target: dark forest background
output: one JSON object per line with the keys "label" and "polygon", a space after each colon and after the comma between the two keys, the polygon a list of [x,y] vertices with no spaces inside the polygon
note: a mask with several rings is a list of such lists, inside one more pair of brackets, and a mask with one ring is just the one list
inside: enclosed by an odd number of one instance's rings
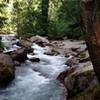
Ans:
{"label": "dark forest background", "polygon": [[79,1],[77,0],[0,0],[0,31],[5,33],[14,32],[18,33],[20,35],[24,35],[29,37],[34,35],[38,35],[47,36],[51,39],[59,39],[65,37],[77,39],[81,39],[83,36],[81,30],[80,12],[79,7]]}

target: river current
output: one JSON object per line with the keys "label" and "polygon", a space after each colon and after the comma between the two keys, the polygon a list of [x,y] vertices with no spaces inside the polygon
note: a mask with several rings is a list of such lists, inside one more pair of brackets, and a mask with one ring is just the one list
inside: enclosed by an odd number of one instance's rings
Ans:
{"label": "river current", "polygon": [[28,60],[23,64],[22,63],[20,67],[16,67],[16,76],[14,80],[7,88],[0,90],[0,100],[65,100],[65,98],[67,94],[67,92],[64,86],[57,80],[56,79],[59,74],[66,69],[67,69],[67,65],[66,67],[65,63],[67,60],[68,59],[60,55],[56,56],[53,56],[47,55],[43,52],[46,52],[46,49],[42,47],[38,46],[38,45],[33,43],[33,45],[32,47],[34,50],[35,55],[28,54],[27,56],[28,58],[35,57],[39,58],[40,60],[40,62],[38,63],[33,63]]}

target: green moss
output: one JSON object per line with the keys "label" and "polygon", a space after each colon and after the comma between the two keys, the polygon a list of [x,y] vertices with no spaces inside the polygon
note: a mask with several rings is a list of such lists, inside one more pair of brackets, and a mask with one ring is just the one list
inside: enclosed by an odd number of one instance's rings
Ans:
{"label": "green moss", "polygon": [[100,86],[98,85],[93,85],[95,86],[91,86],[85,90],[85,91],[74,97],[69,100],[100,100],[100,95],[99,97],[100,90]]}
{"label": "green moss", "polygon": [[88,77],[94,77],[95,75],[95,74],[94,70],[88,70],[86,71],[81,73],[77,73],[72,75],[73,79],[75,77],[83,76]]}
{"label": "green moss", "polygon": [[90,70],[86,71],[80,74],[80,75],[87,76],[95,76],[95,74],[93,70]]}
{"label": "green moss", "polygon": [[80,54],[80,59],[82,59],[86,57],[86,53],[84,52]]}

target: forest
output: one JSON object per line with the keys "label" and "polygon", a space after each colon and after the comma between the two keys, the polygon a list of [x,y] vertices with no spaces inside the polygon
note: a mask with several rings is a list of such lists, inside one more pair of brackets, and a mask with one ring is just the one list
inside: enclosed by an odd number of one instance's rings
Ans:
{"label": "forest", "polygon": [[100,100],[100,6],[100,0],[0,0],[0,100]]}
{"label": "forest", "polygon": [[57,39],[65,37],[72,38],[80,39],[82,36],[80,19],[79,2],[80,1],[74,0],[70,2],[69,0],[1,0],[0,3],[0,31],[3,32],[16,32],[21,35],[25,35],[29,37],[35,35],[42,35],[42,36],[46,35],[50,38],[53,39]]}

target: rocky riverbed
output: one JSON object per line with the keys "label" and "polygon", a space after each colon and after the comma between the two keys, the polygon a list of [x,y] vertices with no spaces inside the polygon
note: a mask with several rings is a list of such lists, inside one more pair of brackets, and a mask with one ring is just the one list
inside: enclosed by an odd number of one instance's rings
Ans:
{"label": "rocky riverbed", "polygon": [[[90,60],[86,45],[84,41],[68,40],[59,40],[55,41],[53,40],[49,40],[43,37],[39,36],[34,36],[29,39],[16,39],[14,36],[10,35],[12,36],[6,35],[8,36],[2,36],[2,41],[5,45],[4,51],[0,54],[0,64],[0,88],[1,86],[0,93],[0,100],[51,100],[64,100],[69,99],[82,92],[92,84],[98,84],[94,73],[93,70],[92,64]],[[4,86],[8,86],[6,87],[4,89]]]}

